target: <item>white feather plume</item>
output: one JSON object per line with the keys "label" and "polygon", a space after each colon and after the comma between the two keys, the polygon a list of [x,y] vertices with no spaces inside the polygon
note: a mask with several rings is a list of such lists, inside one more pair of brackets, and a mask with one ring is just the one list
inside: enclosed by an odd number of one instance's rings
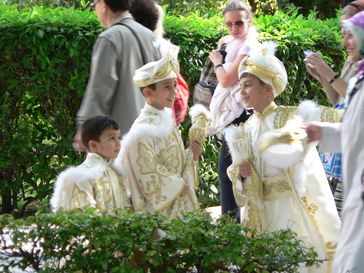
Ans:
{"label": "white feather plume", "polygon": [[303,122],[303,117],[302,119],[301,115],[296,115],[287,121],[285,125],[281,130],[290,131],[298,130],[302,126]]}
{"label": "white feather plume", "polygon": [[275,55],[276,49],[277,51],[278,44],[276,42],[272,41],[266,41],[262,43],[262,51],[265,52],[266,52],[272,55]]}
{"label": "white feather plume", "polygon": [[243,162],[247,160],[248,160],[248,148],[247,144],[244,140],[243,135],[243,130],[237,126],[232,125],[224,129],[224,133],[226,142],[227,142],[232,159],[233,166],[234,165],[239,165]]}
{"label": "white feather plume", "polygon": [[227,143],[231,142],[236,141],[236,140],[241,134],[241,129],[237,126],[231,125],[224,129],[224,133],[225,139],[227,142]]}
{"label": "white feather plume", "polygon": [[298,107],[298,115],[302,118],[304,122],[316,121],[320,121],[321,119],[321,113],[322,111],[319,105],[318,106],[315,102],[308,100],[304,100],[306,101],[301,102]]}
{"label": "white feather plume", "polygon": [[211,113],[201,104],[196,104],[190,108],[189,111],[189,116],[191,117],[191,121],[192,120],[197,116],[201,114],[202,114],[209,120],[211,120]]}

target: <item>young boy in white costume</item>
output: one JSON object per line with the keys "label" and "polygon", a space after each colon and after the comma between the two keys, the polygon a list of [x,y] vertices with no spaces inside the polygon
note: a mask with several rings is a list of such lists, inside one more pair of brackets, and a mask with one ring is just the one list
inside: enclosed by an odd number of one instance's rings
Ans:
{"label": "young boy in white costume", "polygon": [[126,189],[122,175],[113,167],[112,162],[117,156],[120,150],[120,130],[118,124],[108,116],[97,116],[87,119],[84,123],[81,130],[81,135],[82,141],[88,152],[85,160],[81,165],[74,167],[69,167],[58,176],[55,184],[54,191],[51,201],[52,211],[91,208],[96,208],[98,212],[107,213],[115,213],[126,208],[131,208],[127,195]]}
{"label": "young boy in white costume", "polygon": [[[310,272],[315,273],[322,272],[329,273],[333,256],[337,242],[340,222],[333,198],[323,168],[314,145],[306,151],[305,156],[300,163],[289,167],[277,167],[278,162],[263,159],[259,145],[261,137],[266,133],[283,127],[290,118],[298,112],[297,107],[289,107],[275,105],[274,98],[284,91],[287,83],[287,75],[283,64],[268,49],[267,44],[260,54],[243,59],[239,68],[239,76],[241,87],[241,97],[245,108],[254,108],[254,113],[245,124],[225,129],[225,134],[233,159],[233,163],[228,169],[228,174],[233,184],[233,192],[238,205],[245,207],[242,222],[260,232],[272,232],[288,228],[292,229],[307,247],[313,247],[318,254],[318,259],[328,259],[329,261],[323,263],[319,269],[314,267],[305,268],[301,267],[299,272]],[[330,109],[322,107],[317,107],[316,117],[338,123],[340,115]],[[288,139],[280,138],[284,143]],[[293,134],[293,138],[298,136]],[[280,162],[285,164],[290,162]]]}
{"label": "young boy in white costume", "polygon": [[189,140],[189,149],[185,150],[183,142],[179,132],[172,119],[171,110],[176,94],[176,78],[179,70],[177,61],[168,56],[158,61],[149,63],[135,71],[134,82],[141,90],[145,98],[146,103],[139,116],[132,126],[129,132],[122,140],[123,149],[116,161],[123,164],[128,175],[134,209],[150,212],[158,211],[170,218],[182,216],[187,212],[197,209],[199,206],[194,188],[198,179],[196,169],[201,149],[200,143],[195,140]]}

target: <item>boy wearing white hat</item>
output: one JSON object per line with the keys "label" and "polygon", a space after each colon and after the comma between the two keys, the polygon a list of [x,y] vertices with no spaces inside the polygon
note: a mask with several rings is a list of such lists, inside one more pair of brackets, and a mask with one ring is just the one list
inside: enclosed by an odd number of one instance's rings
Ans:
{"label": "boy wearing white hat", "polygon": [[[302,157],[293,164],[293,160],[297,157],[297,149],[286,149],[277,149],[278,145],[271,151],[275,156],[267,160],[263,153],[260,141],[265,134],[279,130],[302,108],[279,106],[274,102],[274,98],[283,92],[287,84],[287,74],[284,66],[280,60],[274,56],[274,51],[269,52],[269,48],[266,44],[261,53],[242,60],[239,70],[239,76],[241,87],[241,97],[245,108],[254,108],[254,113],[246,122],[238,127],[230,127],[225,130],[225,136],[232,155],[233,163],[228,169],[228,174],[233,184],[234,195],[238,206],[244,206],[242,222],[255,229],[259,232],[272,232],[289,228],[293,230],[301,241],[308,247],[313,247],[318,254],[318,259],[328,259],[330,262],[324,262],[319,269],[315,267],[300,268],[300,272],[330,272],[331,263],[337,241],[340,222],[335,205],[320,159],[314,146],[303,149],[304,136],[298,132],[287,133],[277,132],[276,138],[264,138],[270,142],[264,144],[264,150],[279,143],[296,145],[300,141],[301,145]],[[314,119],[338,122],[341,116],[332,109],[321,107],[314,107],[306,113]],[[310,104],[306,102],[304,109]]]}
{"label": "boy wearing white hat", "polygon": [[176,78],[179,70],[177,61],[168,56],[158,61],[149,63],[135,71],[134,82],[141,90],[145,98],[146,103],[139,116],[132,126],[128,134],[122,140],[123,149],[116,161],[122,162],[128,174],[133,205],[135,210],[141,210],[151,212],[158,211],[170,218],[180,216],[199,207],[194,188],[198,176],[195,170],[201,150],[200,142],[194,140],[189,142],[189,149],[185,150],[183,142],[179,132],[173,121],[171,110],[176,94]]}

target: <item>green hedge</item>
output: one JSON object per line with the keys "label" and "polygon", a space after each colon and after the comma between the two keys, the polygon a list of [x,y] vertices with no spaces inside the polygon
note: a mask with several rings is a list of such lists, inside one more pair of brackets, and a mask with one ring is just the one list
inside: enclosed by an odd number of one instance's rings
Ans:
{"label": "green hedge", "polygon": [[[288,230],[258,235],[235,223],[231,219],[223,218],[214,223],[209,217],[202,213],[189,214],[183,219],[176,219],[169,221],[158,215],[152,215],[144,213],[122,214],[113,216],[109,215],[99,216],[90,210],[82,213],[76,211],[72,213],[43,214],[25,219],[16,220],[7,216],[0,217],[0,264],[7,264],[6,273],[11,268],[33,269],[37,272],[146,272],[154,273],[191,272],[210,273],[214,272],[259,272],[263,273],[274,272],[298,272],[298,264],[317,265],[321,264],[316,253],[311,249],[307,249],[302,242],[297,240],[294,233]],[[165,235],[157,234],[157,230],[163,231]],[[231,271],[227,268],[236,268]]]}
{"label": "green hedge", "polygon": [[[79,163],[83,156],[72,151],[71,141],[75,130],[74,118],[79,106],[88,78],[92,46],[101,30],[95,15],[88,10],[82,11],[73,9],[57,8],[53,9],[34,6],[32,11],[24,7],[19,13],[16,6],[0,5],[0,125],[2,129],[0,135],[0,177],[1,211],[24,215],[25,209],[38,200],[42,200],[48,198],[52,190],[53,181],[57,174],[67,166]],[[303,99],[313,99],[325,105],[324,94],[317,83],[312,80],[307,73],[303,63],[303,49],[318,50],[324,54],[326,59],[339,71],[344,59],[344,54],[340,44],[339,25],[335,19],[321,21],[315,19],[314,14],[305,19],[292,10],[285,13],[279,12],[271,16],[261,16],[255,20],[262,40],[276,40],[279,45],[278,54],[285,64],[289,75],[289,85],[286,92],[279,97],[279,101],[285,104],[296,104]],[[214,48],[219,37],[225,34],[222,18],[216,16],[208,19],[202,18],[195,13],[186,17],[180,16],[166,16],[165,21],[166,36],[174,43],[181,46],[180,57],[182,71],[192,90],[199,77],[200,69],[206,58],[209,51]],[[201,162],[202,181],[199,197],[203,207],[218,204],[216,164],[219,144],[211,137],[205,146]],[[183,126],[184,135],[188,126],[187,121]]]}

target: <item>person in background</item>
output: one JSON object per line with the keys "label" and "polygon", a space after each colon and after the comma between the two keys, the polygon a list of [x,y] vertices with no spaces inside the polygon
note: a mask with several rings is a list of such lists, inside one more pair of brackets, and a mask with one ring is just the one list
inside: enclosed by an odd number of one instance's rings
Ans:
{"label": "person in background", "polygon": [[[154,32],[158,38],[160,43],[161,55],[163,57],[167,56],[169,48],[171,47],[171,42],[163,37],[164,33],[163,23],[164,19],[164,11],[160,5],[156,4],[154,0],[132,0],[130,5],[130,12],[136,21]],[[175,100],[172,107],[172,115],[176,124],[177,125],[181,124],[184,120],[187,113],[189,96],[190,94],[189,88],[187,83],[181,74],[177,74],[177,92]]]}
{"label": "person in background", "polygon": [[116,164],[122,163],[128,175],[128,180],[130,185],[132,202],[135,210],[151,212],[157,211],[170,218],[182,216],[186,213],[198,209],[199,205],[195,191],[198,179],[196,168],[201,150],[201,145],[198,141],[189,139],[189,148],[185,150],[181,135],[172,119],[171,110],[176,93],[176,79],[179,72],[176,54],[171,54],[158,61],[149,63],[135,71],[134,81],[141,89],[146,101],[145,106],[127,134],[123,137],[122,142],[123,149],[116,160]]}
{"label": "person in background", "polygon": [[53,211],[79,209],[94,208],[98,211],[104,213],[115,213],[126,208],[132,208],[127,195],[125,180],[121,174],[120,169],[116,169],[112,164],[113,161],[117,156],[120,150],[120,129],[117,123],[109,117],[105,116],[96,116],[88,119],[83,123],[81,131],[81,137],[87,152],[86,160],[80,165],[75,167],[70,167],[63,171],[57,178],[54,188],[54,192],[51,201],[51,206]]}
{"label": "person in background", "polygon": [[308,123],[304,125],[309,141],[320,141],[319,146],[320,150],[329,152],[338,151],[342,152],[343,196],[342,225],[339,240],[334,260],[333,273],[359,273],[364,272],[364,261],[363,257],[364,249],[364,154],[364,63],[364,12],[360,12],[344,22],[346,29],[346,38],[352,46],[352,50],[358,54],[360,60],[357,64],[356,75],[353,81],[353,85],[350,85],[348,89],[348,105],[341,124],[319,123]]}
{"label": "person in background", "polygon": [[121,129],[122,134],[127,132],[136,118],[144,104],[144,100],[133,81],[133,75],[135,71],[146,63],[160,59],[160,52],[158,40],[154,34],[148,29],[138,23],[134,20],[129,12],[129,0],[96,0],[94,3],[96,14],[101,24],[105,29],[98,37],[92,51],[91,70],[86,91],[76,118],[78,128],[78,132],[73,140],[82,150],[82,142],[80,137],[79,130],[84,120],[91,116],[100,115],[108,115],[117,121]]}
{"label": "person in background", "polygon": [[[252,13],[248,7],[240,0],[232,0],[226,6],[223,11],[224,19],[229,35],[222,38],[219,44],[227,43],[226,50],[226,56],[223,64],[224,58],[218,48],[209,53],[209,59],[213,62],[216,75],[218,80],[218,84],[213,95],[210,105],[210,109],[212,117],[212,124],[210,130],[210,134],[215,135],[221,135],[222,130],[227,126],[231,124],[238,124],[246,121],[248,117],[252,114],[252,111],[244,108],[239,95],[240,89],[238,78],[238,69],[240,61],[245,57],[251,54],[253,50],[258,49],[260,45],[257,39],[257,33],[252,23]],[[218,162],[218,171],[220,186],[220,197],[222,214],[227,214],[234,218],[237,222],[240,222],[240,210],[234,199],[231,182],[226,172],[227,168],[231,163],[231,159],[225,139],[223,137]]]}
{"label": "person in background", "polygon": [[[343,44],[348,53],[348,57],[340,74],[340,75],[331,69],[319,54],[315,52],[305,58],[306,66],[309,73],[311,75],[321,83],[326,93],[327,97],[336,109],[345,109],[346,105],[346,91],[350,80],[354,75],[356,63],[359,59],[359,55],[353,48],[350,42],[347,38],[346,30],[343,27],[342,31],[344,39]],[[341,153],[320,153],[320,156],[333,191],[335,201],[339,215],[341,215],[342,205],[342,190]],[[343,8],[340,18],[341,22],[351,17],[364,9],[364,0],[359,0],[348,4],[348,5]]]}

